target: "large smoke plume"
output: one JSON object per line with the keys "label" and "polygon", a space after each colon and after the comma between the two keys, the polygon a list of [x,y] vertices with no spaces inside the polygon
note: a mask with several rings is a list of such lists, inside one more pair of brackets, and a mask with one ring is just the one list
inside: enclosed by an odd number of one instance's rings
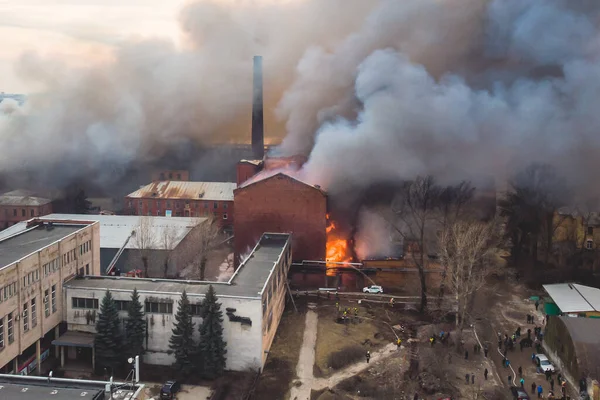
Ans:
{"label": "large smoke plume", "polygon": [[74,70],[31,55],[24,57],[21,68],[31,79],[40,80],[48,87],[47,96],[30,99],[24,115],[13,113],[10,122],[2,124],[0,172],[28,162],[47,170],[47,166],[68,162],[74,174],[96,170],[95,178],[110,182],[114,175],[102,173],[104,165],[123,165],[162,154],[173,143],[183,139],[203,143],[219,140],[249,140],[250,134],[252,55],[261,54],[264,60],[267,135],[284,139],[277,152],[286,155],[302,153],[311,156],[301,174],[335,194],[354,189],[360,192],[374,183],[395,181],[430,172],[447,182],[476,174],[491,175],[501,181],[516,169],[534,161],[554,163],[581,195],[599,195],[593,183],[600,164],[600,114],[597,110],[600,97],[599,30],[600,2],[589,0],[322,0],[254,2],[197,1],[182,11],[180,23],[189,43],[182,51],[169,42],[149,41],[119,45],[111,62]]}

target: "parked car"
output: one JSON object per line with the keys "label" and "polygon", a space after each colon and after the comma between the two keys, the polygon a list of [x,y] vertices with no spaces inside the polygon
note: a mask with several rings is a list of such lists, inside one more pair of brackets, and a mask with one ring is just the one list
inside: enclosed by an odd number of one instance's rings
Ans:
{"label": "parked car", "polygon": [[551,373],[555,373],[555,368],[545,355],[541,354],[536,354],[535,358],[535,362],[536,366],[537,367],[539,372],[544,373],[549,370]]}
{"label": "parked car", "polygon": [[364,293],[379,294],[383,294],[383,289],[381,286],[375,285],[372,285],[370,286],[362,288]]}
{"label": "parked car", "polygon": [[163,399],[176,399],[176,393],[180,391],[181,390],[181,386],[179,382],[175,381],[168,381],[166,382],[165,382],[161,389],[160,394],[160,398]]}
{"label": "parked car", "polygon": [[515,400],[530,400],[530,398],[526,392],[522,389],[519,387],[512,386],[514,387],[511,387],[511,392]]}

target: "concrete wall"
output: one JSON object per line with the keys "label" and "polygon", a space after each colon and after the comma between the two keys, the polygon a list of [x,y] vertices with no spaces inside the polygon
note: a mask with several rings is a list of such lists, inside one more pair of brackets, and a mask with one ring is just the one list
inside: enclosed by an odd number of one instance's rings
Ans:
{"label": "concrete wall", "polygon": [[[63,290],[62,283],[69,279],[73,276],[79,267],[90,266],[90,274],[99,275],[100,268],[99,251],[99,224],[96,223],[72,234],[62,240],[44,248],[19,261],[0,270],[0,288],[16,283],[16,294],[0,303],[0,317],[4,324],[4,350],[0,352],[0,367],[5,365],[54,328],[63,320]],[[14,328],[14,343],[8,343],[8,314],[12,312]],[[23,310],[26,303],[28,311],[28,331],[24,330]],[[91,249],[80,254],[79,246],[91,240]],[[58,268],[45,270],[44,266],[54,260],[58,260]],[[54,285],[56,294],[56,306],[52,308],[52,289]],[[32,301],[35,301],[35,326],[32,311]],[[27,281],[27,277],[31,273],[39,279]],[[63,263],[66,257],[69,253],[69,263]],[[48,307],[48,316],[45,311],[46,303]],[[26,282],[22,282],[25,276]]]}
{"label": "concrete wall", "polygon": [[[258,369],[261,365],[262,336],[261,329],[261,299],[244,299],[225,297],[219,297],[224,318],[224,337],[227,343],[227,370],[235,370]],[[147,351],[143,358],[145,363],[161,365],[171,365],[174,361],[174,357],[167,352],[180,297],[179,293],[163,293],[139,291],[140,301],[173,302],[173,314],[146,313],[148,332]],[[98,298],[100,304],[105,292],[102,288],[93,290],[68,288],[66,295],[66,320],[69,330],[95,333],[95,319],[90,316],[97,316],[98,310],[81,310],[72,308],[72,297],[93,298]],[[235,315],[250,318],[252,322],[252,326],[230,321],[226,314],[226,308],[235,309]],[[110,292],[116,300],[130,300],[131,292],[123,290],[114,290]],[[196,295],[188,293],[191,304],[199,304],[203,299],[204,295]],[[199,333],[198,328],[202,321],[200,317],[194,316],[195,328],[195,339],[199,340]],[[127,316],[127,312],[120,312],[124,320]]]}
{"label": "concrete wall", "polygon": [[234,222],[236,261],[242,255],[248,252],[253,248],[264,232],[293,232],[293,254],[295,260],[324,260],[326,248],[326,227],[327,199],[325,194],[318,189],[287,176],[280,174],[234,190],[235,213]]}

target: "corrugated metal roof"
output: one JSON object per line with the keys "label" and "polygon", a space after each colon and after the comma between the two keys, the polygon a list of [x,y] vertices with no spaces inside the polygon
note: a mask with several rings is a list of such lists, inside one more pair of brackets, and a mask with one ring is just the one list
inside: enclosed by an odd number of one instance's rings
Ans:
{"label": "corrugated metal roof", "polygon": [[[44,220],[98,221],[100,224],[100,248],[121,248],[133,230],[139,226],[141,217],[137,216],[70,214],[51,214],[38,218]],[[172,230],[174,239],[172,245],[177,246],[193,228],[199,223],[206,220],[206,218],[145,216],[149,225],[153,231],[153,237],[157,238],[156,242],[150,245],[149,250],[158,250],[166,248],[161,240],[167,228]],[[25,221],[14,225],[7,229],[0,232],[0,240],[7,237],[25,230],[27,222]],[[132,249],[136,248],[135,241],[130,240],[126,247],[128,249]]]}
{"label": "corrugated metal roof", "polygon": [[38,206],[50,203],[52,201],[46,198],[35,196],[34,192],[23,190],[16,190],[9,192],[5,193],[0,196],[0,205],[11,206]]}
{"label": "corrugated metal roof", "polygon": [[576,284],[565,283],[561,284],[542,285],[543,287],[555,303],[560,309],[564,313],[588,312],[595,311],[600,311],[600,289]]}
{"label": "corrugated metal roof", "polygon": [[128,195],[127,197],[134,198],[180,199],[219,201],[233,201],[233,191],[237,185],[233,182],[202,182],[180,181],[158,181],[147,185]]}

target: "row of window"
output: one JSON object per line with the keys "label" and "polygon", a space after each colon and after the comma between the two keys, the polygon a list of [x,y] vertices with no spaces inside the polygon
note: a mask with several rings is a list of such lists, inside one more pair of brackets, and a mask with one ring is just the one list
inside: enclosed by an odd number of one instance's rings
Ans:
{"label": "row of window", "polygon": [[77,250],[73,249],[64,254],[63,255],[63,266],[67,265],[72,262],[76,260],[76,251]]}
{"label": "row of window", "polygon": [[43,264],[43,269],[44,277],[45,277],[51,274],[56,271],[60,268],[60,258],[56,258],[47,263]]}
{"label": "row of window", "polygon": [[23,280],[22,287],[24,288],[38,281],[39,281],[39,272],[40,271],[36,270],[29,273],[25,276],[24,275]]}
{"label": "row of window", "polygon": [[91,250],[91,240],[88,240],[79,246],[80,254],[81,255],[85,254]]}
{"label": "row of window", "polygon": [[[23,331],[26,332],[36,327],[38,322],[37,318],[37,302],[35,297],[28,302],[23,303],[22,319],[23,321]],[[6,332],[9,346],[14,342],[14,324],[13,311],[0,319],[0,349],[5,348],[5,322],[8,330]],[[50,303],[52,308],[52,313],[57,312],[56,295],[56,285],[51,286],[51,300],[48,299],[50,289],[45,290],[44,302],[45,316],[50,317]]]}
{"label": "row of window", "polygon": [[5,286],[0,289],[0,302],[4,301],[16,295],[17,295],[17,287],[16,289],[17,282],[14,282],[10,284]]}
{"label": "row of window", "polygon": [[[145,311],[148,313],[171,314],[173,313],[173,303],[145,302]],[[72,297],[72,308],[77,309],[99,309],[99,299],[93,298],[80,298]],[[118,311],[127,311],[130,303],[130,301],[115,300],[116,306]],[[200,311],[193,309],[194,315],[199,315]]]}
{"label": "row of window", "polygon": [[72,308],[77,309],[98,309],[99,307],[99,301],[98,299],[90,298],[77,298],[73,297],[72,300]]}
{"label": "row of window", "polygon": [[[221,203],[217,202],[212,202],[213,209],[217,210],[221,204],[224,210],[228,210],[228,203],[226,202]],[[175,211],[182,208],[182,201],[174,201],[173,203]],[[156,201],[156,209],[160,210],[163,206],[163,201]],[[200,209],[200,202],[195,201],[190,208]],[[202,202],[202,208],[207,209],[209,208],[209,202]],[[165,201],[166,209],[171,209],[171,201]],[[143,200],[138,200],[138,208],[142,209],[143,205]],[[152,206],[152,201],[147,201],[147,205],[150,209]],[[133,206],[133,201],[130,200],[128,203],[130,208],[134,207]],[[186,206],[191,205],[189,200],[184,202]]]}
{"label": "row of window", "polygon": [[[187,214],[184,216],[195,217],[202,217],[200,216],[208,217],[210,213],[208,211],[204,211],[204,213],[198,212],[192,213],[190,212],[188,216]],[[160,210],[157,210],[155,213],[156,216],[162,216],[166,215]],[[176,212],[171,215],[178,217],[176,216],[183,216],[181,212]],[[228,218],[227,212],[222,215],[223,220],[227,220]],[[153,215],[152,211],[148,211],[146,215],[151,216]],[[214,218],[218,218],[218,213],[213,213]],[[141,209],[140,211],[139,215],[142,215]]]}
{"label": "row of window", "polygon": [[[27,217],[27,214],[26,209],[21,209],[21,217]],[[30,209],[30,217],[35,217],[36,215],[35,209]],[[13,217],[19,216],[18,215],[18,211],[17,209],[13,209]],[[8,209],[5,209],[5,216],[8,217]]]}

